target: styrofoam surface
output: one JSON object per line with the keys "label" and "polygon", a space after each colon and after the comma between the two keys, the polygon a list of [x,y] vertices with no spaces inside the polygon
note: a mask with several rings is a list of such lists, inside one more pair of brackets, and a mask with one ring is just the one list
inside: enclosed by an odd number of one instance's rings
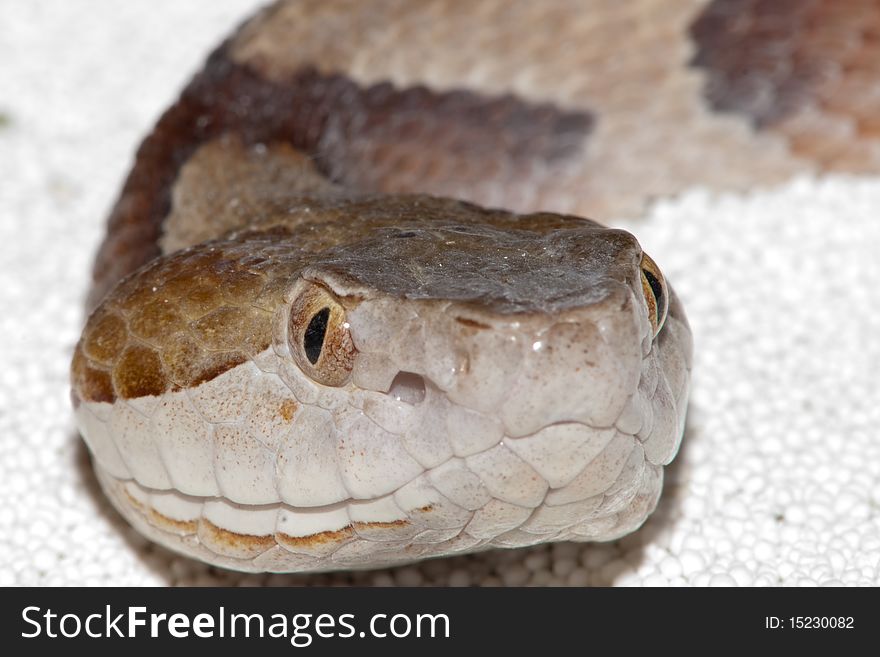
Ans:
{"label": "styrofoam surface", "polygon": [[185,2],[32,0],[0,5],[0,303],[0,584],[309,584],[335,582],[390,584],[564,584],[731,585],[880,584],[880,396],[877,379],[880,368],[880,268],[875,250],[880,243],[880,181],[873,179],[796,180],[786,186],[741,196],[694,193],[663,203],[631,228],[668,274],[684,301],[695,333],[695,370],[689,427],[679,459],[667,472],[667,486],[658,511],[640,532],[607,546],[567,544],[446,559],[388,571],[312,576],[246,576],[213,569],[145,543],[119,519],[100,495],[72,422],[67,389],[68,362],[82,321],[81,309],[94,249],[137,142],[199,64],[210,47],[258,3],[248,0]]}

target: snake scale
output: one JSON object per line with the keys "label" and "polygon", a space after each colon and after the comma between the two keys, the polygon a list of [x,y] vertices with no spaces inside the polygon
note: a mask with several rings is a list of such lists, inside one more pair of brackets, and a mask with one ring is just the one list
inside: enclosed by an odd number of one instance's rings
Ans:
{"label": "snake scale", "polygon": [[96,260],[88,319],[72,361],[72,395],[78,427],[91,452],[99,481],[113,504],[139,531],[159,544],[213,564],[245,571],[310,571],[376,567],[455,553],[564,540],[608,541],[637,529],[658,503],[665,465],[675,457],[683,429],[691,367],[691,335],[681,304],[660,270],[630,233],[594,223],[640,214],[651,200],[700,186],[721,190],[771,184],[801,173],[880,170],[880,96],[874,83],[880,58],[880,2],[873,0],[469,0],[281,0],[255,14],[218,47],[140,147]]}

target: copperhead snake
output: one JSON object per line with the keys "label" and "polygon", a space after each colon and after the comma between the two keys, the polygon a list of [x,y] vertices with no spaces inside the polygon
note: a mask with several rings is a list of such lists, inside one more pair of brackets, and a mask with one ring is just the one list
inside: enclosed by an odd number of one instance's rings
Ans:
{"label": "copperhead snake", "polygon": [[597,224],[640,214],[649,202],[697,186],[731,190],[782,181],[799,172],[880,170],[880,99],[868,83],[880,60],[880,2],[717,0],[547,1],[281,0],[250,18],[217,49],[143,143],[114,210],[95,265],[88,319],[70,368],[75,416],[103,489],[120,513],[149,539],[206,562],[239,570],[284,572],[376,567],[450,554],[563,540],[612,540],[637,529],[658,503],[665,465],[675,457],[682,434],[690,380],[691,336],[680,300],[633,235]]}

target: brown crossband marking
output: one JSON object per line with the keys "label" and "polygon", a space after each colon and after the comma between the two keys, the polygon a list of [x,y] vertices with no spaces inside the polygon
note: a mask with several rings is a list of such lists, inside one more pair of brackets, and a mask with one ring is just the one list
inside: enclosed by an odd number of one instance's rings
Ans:
{"label": "brown crossband marking", "polygon": [[89,306],[94,307],[114,283],[158,255],[162,225],[171,208],[171,190],[181,168],[199,146],[224,134],[235,135],[246,146],[284,142],[314,157],[320,171],[336,180],[364,190],[443,193],[454,177],[457,184],[486,177],[486,172],[504,166],[510,182],[530,176],[536,164],[553,162],[580,153],[596,121],[589,112],[561,110],[549,104],[530,104],[510,95],[494,98],[463,90],[437,94],[424,88],[396,89],[387,83],[363,88],[342,75],[324,75],[305,69],[282,83],[271,82],[252,69],[231,61],[225,47],[219,48],[185,90],[177,103],[167,111],[139,150],[137,159],[110,217],[108,233],[97,257]]}
{"label": "brown crossband marking", "polygon": [[864,172],[880,170],[880,96],[875,92],[880,63],[880,0],[845,3],[835,0],[712,0],[694,22],[689,32],[697,48],[691,64],[705,72],[704,97],[713,110],[741,115],[759,131],[772,131],[785,137],[794,153],[817,163],[822,168]]}
{"label": "brown crossband marking", "polygon": [[797,109],[811,93],[819,71],[818,64],[807,48],[798,48],[797,38],[804,36],[805,22],[816,3],[784,0],[757,3],[753,0],[712,0],[691,27],[691,35],[698,48],[691,64],[705,70],[709,76],[703,92],[714,109],[744,115],[760,128],[765,128]]}

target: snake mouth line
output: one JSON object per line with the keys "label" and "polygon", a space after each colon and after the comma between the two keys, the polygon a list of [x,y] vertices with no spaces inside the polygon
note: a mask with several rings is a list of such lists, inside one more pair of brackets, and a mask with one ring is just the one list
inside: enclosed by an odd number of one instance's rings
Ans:
{"label": "snake mouth line", "polygon": [[215,555],[236,561],[249,562],[274,549],[281,549],[289,555],[310,561],[310,569],[315,561],[332,559],[336,563],[357,562],[362,549],[349,556],[339,553],[344,546],[357,543],[380,547],[384,545],[397,547],[404,542],[412,545],[411,551],[417,551],[420,545],[428,549],[434,544],[456,539],[462,528],[461,523],[439,529],[427,518],[436,508],[431,503],[403,511],[387,498],[371,501],[341,503],[313,508],[296,508],[280,503],[268,505],[239,505],[222,498],[188,496],[175,490],[153,490],[130,480],[117,479],[98,466],[99,480],[120,512],[135,524],[149,526],[159,541],[174,549],[180,543],[201,545]]}

